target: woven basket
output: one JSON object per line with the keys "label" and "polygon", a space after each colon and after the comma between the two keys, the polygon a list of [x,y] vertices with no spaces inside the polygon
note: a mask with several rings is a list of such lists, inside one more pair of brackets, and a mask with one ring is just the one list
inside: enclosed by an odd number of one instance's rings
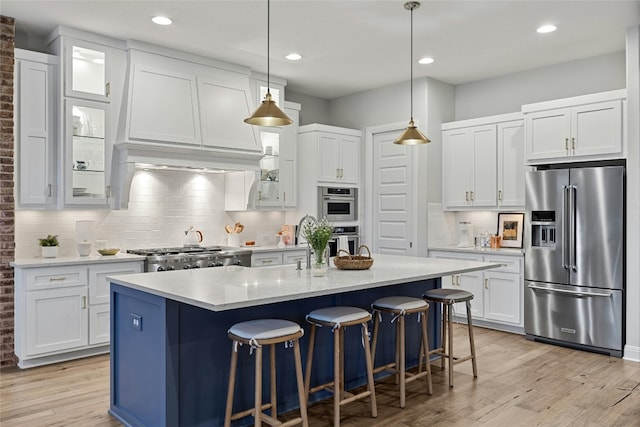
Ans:
{"label": "woven basket", "polygon": [[[335,266],[339,269],[350,270],[362,270],[369,269],[373,264],[374,260],[371,256],[369,248],[365,245],[361,245],[358,249],[358,255],[351,255],[345,250],[340,250],[337,256],[333,258]],[[367,256],[360,255],[362,248],[365,248],[368,254]],[[341,252],[344,252],[348,255],[340,255]]]}

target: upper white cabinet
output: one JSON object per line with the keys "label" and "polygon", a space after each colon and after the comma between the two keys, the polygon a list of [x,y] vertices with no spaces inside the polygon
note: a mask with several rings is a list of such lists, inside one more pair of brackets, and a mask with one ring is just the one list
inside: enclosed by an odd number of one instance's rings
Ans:
{"label": "upper white cabinet", "polygon": [[55,56],[15,49],[16,103],[16,140],[17,158],[16,191],[18,207],[46,207],[55,206],[56,180],[55,170],[56,150],[56,139],[55,104],[56,92],[55,79],[58,60]]}
{"label": "upper white cabinet", "polygon": [[111,88],[111,59],[110,48],[98,44],[66,37],[62,42],[63,46],[64,70],[64,92],[65,96],[104,102],[110,102]]}
{"label": "upper white cabinet", "polygon": [[465,209],[507,208],[524,206],[524,179],[525,175],[523,122],[520,114],[516,113],[442,124],[443,136],[443,194],[445,208],[450,210]]}
{"label": "upper white cabinet", "polygon": [[313,177],[317,185],[359,186],[360,168],[360,149],[361,131],[356,130],[316,124],[312,124],[299,127],[299,145],[298,158],[300,171]]}
{"label": "upper white cabinet", "polygon": [[563,161],[577,161],[622,158],[624,154],[623,133],[622,134],[624,100],[626,96],[626,90],[619,90],[609,92],[526,105],[521,108],[525,115],[526,145],[526,161],[533,164]]}
{"label": "upper white cabinet", "polygon": [[129,84],[127,90],[126,126],[122,140],[128,141],[175,144],[188,144],[198,148],[236,152],[260,153],[262,148],[254,127],[243,122],[256,107],[250,89],[249,73],[233,66],[194,56],[172,57],[167,53],[155,53],[147,46],[134,44],[129,50]]}

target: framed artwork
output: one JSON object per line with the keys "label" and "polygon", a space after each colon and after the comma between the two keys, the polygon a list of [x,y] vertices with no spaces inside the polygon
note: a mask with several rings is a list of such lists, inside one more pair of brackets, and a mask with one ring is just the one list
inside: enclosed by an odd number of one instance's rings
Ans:
{"label": "framed artwork", "polygon": [[498,234],[501,238],[501,247],[514,248],[523,248],[524,213],[498,213]]}

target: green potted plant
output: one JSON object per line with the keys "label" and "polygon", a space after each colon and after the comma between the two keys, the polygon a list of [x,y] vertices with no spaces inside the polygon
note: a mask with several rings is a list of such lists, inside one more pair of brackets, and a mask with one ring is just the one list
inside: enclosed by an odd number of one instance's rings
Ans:
{"label": "green potted plant", "polygon": [[55,258],[57,255],[59,243],[57,235],[48,235],[44,238],[39,238],[39,243],[42,249],[42,258]]}
{"label": "green potted plant", "polygon": [[321,221],[316,223],[310,222],[306,222],[303,227],[303,235],[314,252],[315,259],[312,265],[312,270],[314,275],[320,276],[325,274],[328,266],[325,262],[325,250],[333,232],[333,227],[325,217]]}

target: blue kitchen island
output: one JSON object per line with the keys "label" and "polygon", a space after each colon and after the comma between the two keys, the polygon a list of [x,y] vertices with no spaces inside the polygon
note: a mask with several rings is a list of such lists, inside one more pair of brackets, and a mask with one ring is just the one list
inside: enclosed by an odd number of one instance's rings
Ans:
{"label": "blue kitchen island", "polygon": [[[127,426],[218,426],[223,424],[231,348],[227,331],[233,323],[262,318],[280,318],[295,321],[308,330],[304,315],[316,308],[339,305],[357,306],[369,310],[374,299],[394,295],[421,296],[425,290],[440,287],[440,278],[444,276],[498,267],[498,264],[458,260],[449,260],[374,254],[374,266],[368,270],[339,270],[331,267],[325,277],[313,277],[308,270],[296,270],[294,266],[251,268],[232,266],[204,269],[111,276],[111,414]],[[293,370],[293,351],[281,347],[278,351],[278,413],[297,408],[297,392]],[[359,328],[350,328],[346,333],[345,383],[348,390],[366,383]],[[253,362],[247,348],[240,348],[234,410],[245,409],[253,406]],[[329,381],[332,376],[333,344],[330,331],[318,330],[311,384]],[[394,338],[388,318],[383,320],[375,365],[390,362],[394,357]],[[439,342],[439,310],[430,310],[429,337],[432,344]],[[419,339],[408,339],[407,354],[412,357],[407,366],[417,365]],[[418,322],[407,322],[407,337],[419,337]],[[311,402],[328,397],[324,391],[311,395]],[[302,359],[306,358],[307,338],[301,338]],[[252,424],[251,417],[238,421],[236,425]],[[263,393],[268,396],[268,382]]]}

